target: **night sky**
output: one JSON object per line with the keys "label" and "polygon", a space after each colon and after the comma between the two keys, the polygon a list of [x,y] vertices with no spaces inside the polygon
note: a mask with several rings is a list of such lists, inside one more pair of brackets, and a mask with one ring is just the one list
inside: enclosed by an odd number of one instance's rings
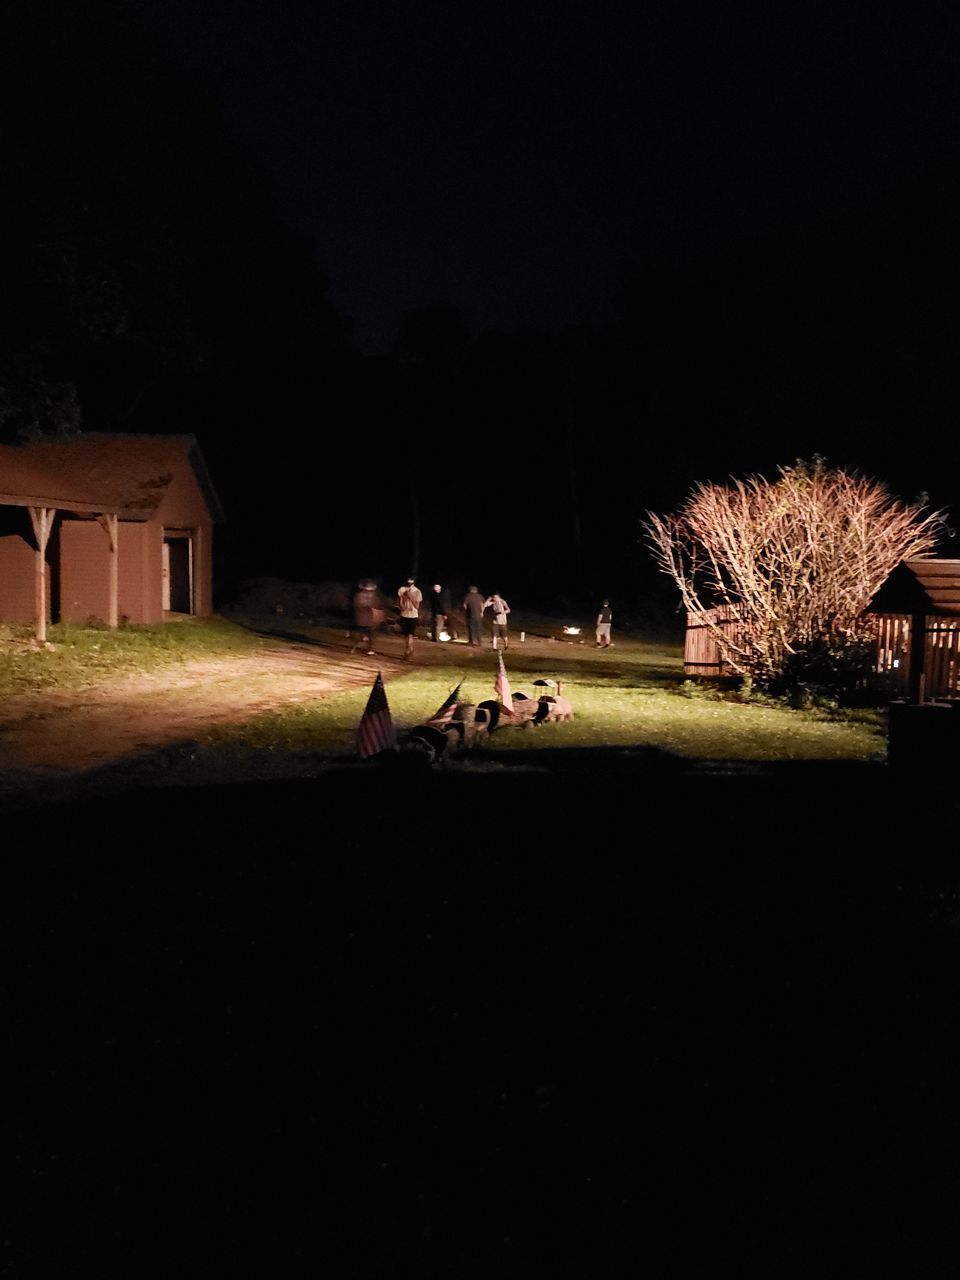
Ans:
{"label": "night sky", "polygon": [[445,302],[460,307],[472,328],[576,324],[610,317],[627,265],[641,258],[683,261],[869,206],[957,161],[959,18],[951,5],[646,3],[461,5],[432,0],[413,5],[252,0],[137,0],[137,8],[163,35],[176,59],[214,89],[228,125],[269,173],[283,215],[312,243],[365,347],[389,345],[404,310]]}
{"label": "night sky", "polygon": [[675,509],[696,481],[760,472],[816,455],[879,478],[903,497],[957,504],[960,319],[959,19],[951,5],[484,5],[155,0],[95,0],[65,22],[53,0],[21,1],[9,28],[0,87],[11,142],[0,159],[13,197],[0,212],[4,291],[0,432],[6,440],[37,428],[196,432],[229,516],[218,540],[220,590],[263,575],[306,581],[377,576],[389,591],[410,572],[563,608],[612,594],[648,618],[677,604],[642,545],[643,513]]}

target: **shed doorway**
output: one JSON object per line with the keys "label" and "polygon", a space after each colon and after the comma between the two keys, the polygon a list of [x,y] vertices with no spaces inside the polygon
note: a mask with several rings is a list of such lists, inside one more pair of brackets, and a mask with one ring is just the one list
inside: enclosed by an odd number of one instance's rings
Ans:
{"label": "shed doorway", "polygon": [[192,615],[194,611],[193,572],[193,538],[190,530],[164,530],[163,545],[162,590],[162,606],[164,613]]}

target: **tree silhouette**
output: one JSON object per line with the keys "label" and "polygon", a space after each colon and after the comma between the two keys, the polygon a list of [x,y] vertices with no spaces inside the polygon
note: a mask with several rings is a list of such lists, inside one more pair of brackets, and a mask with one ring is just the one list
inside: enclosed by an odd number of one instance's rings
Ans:
{"label": "tree silhouette", "polygon": [[328,283],[309,249],[280,223],[261,175],[230,140],[205,89],[175,69],[155,40],[140,29],[128,6],[109,0],[95,0],[69,13],[46,0],[15,1],[0,55],[0,111],[6,124],[1,174],[7,197],[0,208],[0,266],[5,284],[0,311],[0,430],[7,439],[39,431],[76,429],[84,420],[100,429],[152,429],[190,410],[198,380],[226,381],[269,369],[272,376],[314,376],[345,353],[349,327],[328,301]]}

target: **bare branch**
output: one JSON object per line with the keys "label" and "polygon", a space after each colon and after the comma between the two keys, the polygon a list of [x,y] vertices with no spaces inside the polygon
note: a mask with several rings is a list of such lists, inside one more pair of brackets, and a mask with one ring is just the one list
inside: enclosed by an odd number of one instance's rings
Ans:
{"label": "bare branch", "polygon": [[[830,469],[817,459],[814,463],[781,468],[775,481],[756,475],[724,485],[699,482],[677,514],[663,517],[649,511],[642,527],[656,563],[676,584],[687,612],[714,634],[725,660],[733,669],[766,683],[776,678],[791,655],[815,646],[840,648],[862,633],[861,616],[871,598],[900,561],[931,554],[946,527],[944,511],[927,512],[923,502],[906,503],[893,497],[882,483],[844,469]],[[737,630],[715,626],[711,611],[718,603],[735,607],[744,624]]]}

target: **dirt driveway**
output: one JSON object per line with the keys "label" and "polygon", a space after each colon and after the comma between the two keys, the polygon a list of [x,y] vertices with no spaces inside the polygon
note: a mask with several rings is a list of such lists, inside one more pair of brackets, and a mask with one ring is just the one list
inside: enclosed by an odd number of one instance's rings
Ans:
{"label": "dirt driveway", "polygon": [[303,703],[351,688],[370,685],[377,670],[395,671],[403,665],[390,658],[356,656],[329,646],[273,640],[256,652],[223,659],[192,661],[151,674],[135,675],[75,692],[30,692],[0,702],[0,787],[9,790],[45,779],[62,778],[161,747],[192,739],[211,726],[237,722],[293,703]]}

